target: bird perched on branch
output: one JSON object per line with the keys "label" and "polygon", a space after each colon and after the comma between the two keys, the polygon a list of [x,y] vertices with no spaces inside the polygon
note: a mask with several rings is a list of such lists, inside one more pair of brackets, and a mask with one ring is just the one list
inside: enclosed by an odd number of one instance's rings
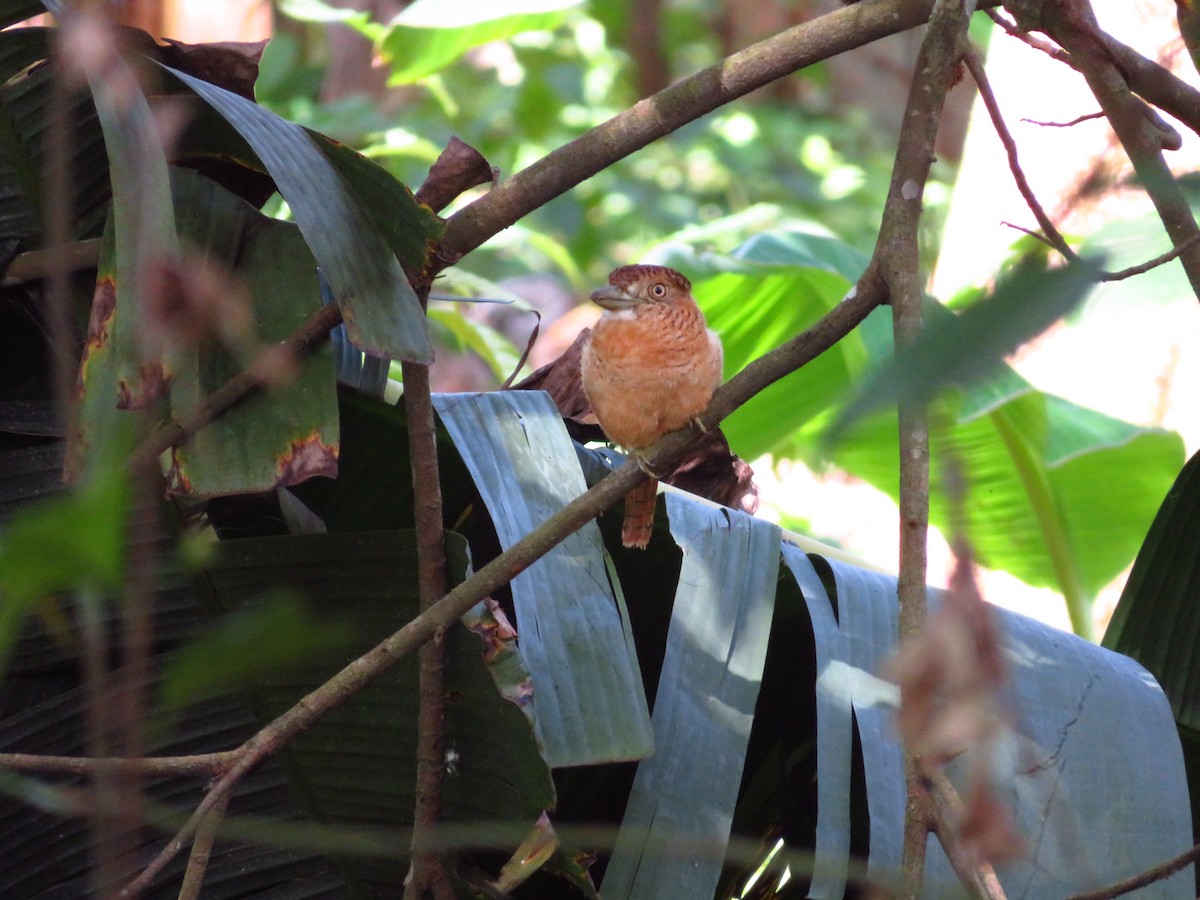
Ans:
{"label": "bird perched on branch", "polygon": [[[582,387],[598,422],[608,438],[638,458],[666,434],[685,427],[705,410],[722,377],[723,350],[719,337],[706,326],[704,316],[691,295],[691,283],[678,271],[663,266],[635,265],[617,268],[609,275],[609,285],[592,293],[591,299],[606,310],[594,327],[583,353],[581,367]],[[646,548],[652,531],[657,482],[654,477],[633,489],[627,496],[622,534],[623,546]]]}

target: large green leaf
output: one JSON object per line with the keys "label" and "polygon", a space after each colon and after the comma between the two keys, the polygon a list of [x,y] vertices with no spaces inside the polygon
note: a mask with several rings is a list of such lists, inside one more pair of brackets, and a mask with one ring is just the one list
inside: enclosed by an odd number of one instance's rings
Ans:
{"label": "large green leaf", "polygon": [[966,387],[992,377],[1004,368],[1003,360],[1021,344],[1036,336],[1077,306],[1095,282],[1101,268],[1097,260],[1079,260],[1052,271],[1025,266],[1001,282],[996,290],[958,315],[949,314],[933,303],[920,334],[860,386],[855,397],[840,413],[831,433],[832,438],[850,423],[875,410],[906,403],[924,407],[947,386]]}
{"label": "large green leaf", "polygon": [[[1075,630],[1090,635],[1090,606],[1096,592],[1126,567],[1181,462],[1183,447],[1178,434],[1135,426],[1030,389],[968,417],[952,417],[944,407],[943,425],[932,429],[931,460],[936,485],[951,476],[965,485],[966,497],[961,511],[967,536],[983,565],[1008,571],[1030,584],[1050,587],[1064,594]],[[877,416],[853,428],[832,454],[836,463],[896,498],[898,479],[895,416]],[[931,493],[931,520],[949,533],[957,519],[953,502],[942,489]]]}
{"label": "large green leaf", "polygon": [[[1011,814],[1019,832],[1028,838],[1028,854],[997,869],[1005,891],[1041,897],[1063,897],[1135,874],[1192,844],[1183,759],[1162,692],[1135,662],[1007,610],[987,608],[1003,645],[1010,675],[1003,694],[1014,706],[994,744],[970,750],[946,771],[963,793],[970,754],[987,753],[985,764],[998,785],[997,802]],[[895,578],[802,553],[798,548],[784,544],[784,561],[803,593],[812,624],[816,654],[818,807],[814,870],[808,896],[842,896],[846,886],[851,839],[853,766],[860,756],[869,818],[868,877],[886,878],[900,868],[905,801],[902,748],[896,738],[893,714],[900,690],[879,676],[882,663],[895,649],[898,610]],[[923,896],[955,896],[959,885],[936,839],[930,838]],[[1191,896],[1192,875],[1184,871],[1165,890],[1164,896]],[[930,591],[932,615],[936,615],[941,592]],[[1086,850],[1072,836],[1087,833]]]}
{"label": "large green leaf", "polygon": [[606,898],[712,897],[722,869],[722,854],[709,851],[702,860],[665,851],[675,843],[716,849],[728,841],[759,691],[774,607],[779,560],[780,529],[772,524],[673,494],[667,500],[672,535],[684,552],[653,714],[656,754],[640,763],[626,811],[602,887]]}
{"label": "large green leaf", "polygon": [[133,74],[119,62],[111,72],[95,62],[86,73],[104,135],[113,199],[80,370],[80,402],[66,467],[72,477],[78,477],[90,458],[114,442],[131,424],[125,410],[142,410],[159,402],[172,375],[171,360],[147,347],[142,329],[161,317],[150,314],[150,275],[179,257],[168,166],[147,100],[139,90],[129,90]]}
{"label": "large green leaf", "polygon": [[1177,722],[1193,732],[1200,732],[1200,668],[1195,664],[1200,643],[1200,501],[1200,452],[1187,462],[1165,498],[1149,530],[1104,637],[1104,645],[1137,659],[1155,675],[1170,701]]}
{"label": "large green leaf", "polygon": [[[600,534],[594,523],[588,523],[511,581],[521,654],[533,678],[533,710],[547,758],[555,767],[642,758],[653,749],[653,738],[636,656],[622,601],[609,584]],[[488,509],[503,548],[514,543],[587,488],[572,443],[551,400],[542,392],[512,392],[435,395],[434,406],[467,466]]]}
{"label": "large green leaf", "polygon": [[361,202],[308,132],[244,98],[176,70],[165,67],[226,118],[248,142],[276,182],[312,252],[330,282],[352,341],[367,353],[420,362],[432,362],[432,349],[423,313],[418,300],[390,246]]}
{"label": "large green leaf", "polygon": [[[326,344],[300,362],[293,380],[248,398],[174,450],[168,478],[175,491],[206,496],[258,491],[336,472],[338,445],[338,412],[330,349]],[[315,262],[296,226],[268,218],[211,181],[185,170],[176,170],[174,181],[180,236],[214,264],[228,266],[230,274],[244,286],[253,302],[254,346],[265,349],[280,343],[321,306]],[[186,416],[212,392],[245,367],[247,359],[206,343],[188,353],[188,366],[178,371],[170,392],[171,408],[178,419]]]}

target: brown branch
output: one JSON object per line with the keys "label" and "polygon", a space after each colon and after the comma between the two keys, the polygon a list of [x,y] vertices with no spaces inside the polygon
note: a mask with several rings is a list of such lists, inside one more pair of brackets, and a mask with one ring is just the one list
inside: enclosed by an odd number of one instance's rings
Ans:
{"label": "brown branch", "polygon": [[[937,0],[917,59],[901,131],[883,220],[872,263],[885,281],[893,310],[894,339],[898,348],[912,341],[921,330],[923,291],[919,258],[918,235],[923,193],[935,152],[935,143],[943,106],[966,47],[967,12],[962,0]],[[914,637],[924,627],[929,503],[929,439],[925,408],[901,402],[899,413],[899,482],[900,548],[898,590],[901,641]],[[902,863],[903,897],[919,897],[924,868],[925,850],[934,812],[920,776],[918,757],[906,750],[906,804]]]}
{"label": "brown branch", "polygon": [[1020,121],[1042,127],[1053,128],[1068,128],[1073,127],[1084,122],[1104,118],[1103,112],[1095,112],[1080,115],[1073,119],[1065,122],[1042,121],[1023,117]]}
{"label": "brown branch", "polygon": [[1109,900],[1132,892],[1146,886],[1166,879],[1182,870],[1189,865],[1200,860],[1200,843],[1183,853],[1145,871],[1104,888],[1071,896],[1066,900]]}
{"label": "brown branch", "polygon": [[[414,825],[410,877],[404,897],[419,899],[430,895],[438,900],[454,900],[455,895],[439,853],[422,847],[426,837],[435,831],[441,820],[445,758],[446,672],[447,662],[444,629],[436,629],[433,638],[420,648]],[[448,583],[443,528],[443,507],[428,365],[404,362],[403,367],[404,394],[414,495],[414,512],[417,547],[418,589],[422,613],[446,593]]]}
{"label": "brown branch", "polygon": [[449,266],[502,230],[574,186],[653,141],[739,97],[802,68],[880,38],[915,27],[928,19],[932,4],[925,0],[863,0],[796,26],[750,46],[640,102],[527,167],[451,217],[438,254],[441,267]]}
{"label": "brown branch", "polygon": [[0,753],[0,769],[32,773],[75,775],[93,775],[99,769],[104,768],[114,771],[129,771],[148,777],[210,776],[226,771],[241,754],[240,749],[220,752],[173,757],[111,757],[105,758],[35,755],[37,754]]}
{"label": "brown branch", "polygon": [[182,884],[178,896],[178,900],[199,900],[204,879],[210,859],[217,832],[230,799],[227,795],[206,816],[199,826],[188,860]]}
{"label": "brown branch", "polygon": [[1200,242],[1200,231],[1179,245],[1164,253],[1145,262],[1118,271],[1102,273],[1098,279],[1102,282],[1110,282],[1122,280],[1145,272],[1174,260],[1183,252]]}
{"label": "brown branch", "polygon": [[[1157,63],[1105,33],[1096,29],[1095,35],[1102,42],[1111,59],[1118,64],[1129,89],[1145,100],[1179,120],[1200,135],[1200,92]],[[1021,29],[993,9],[986,13],[1011,36],[1078,71],[1082,71],[1070,53]]]}
{"label": "brown branch", "polygon": [[1016,143],[1005,123],[981,60],[973,48],[968,46],[964,58],[997,134],[1006,152],[1011,173],[1018,189],[1041,228],[1048,243],[1069,260],[1074,260],[1076,255],[1056,228],[1041,205],[1028,182],[1020,165]]}
{"label": "brown branch", "polygon": [[[475,604],[501,588],[565,538],[625,496],[646,474],[632,461],[598,482],[391,636],[354,661],[263,728],[238,750],[235,763],[213,785],[184,825],[140,875],[123,889],[121,896],[134,896],[144,891],[191,839],[205,815],[232,792],[242,778],[299,734],[305,731],[442,630],[450,627]],[[756,394],[813,359],[843,338],[886,298],[886,287],[871,267],[841,303],[809,329],[751,363],[717,391],[701,422],[710,429]],[[695,439],[691,429],[667,435],[649,455],[649,465],[662,470],[678,459]]]}
{"label": "brown branch", "polygon": [[0,287],[9,287],[49,277],[58,267],[70,272],[97,268],[99,260],[101,239],[96,238],[23,252],[16,256],[0,277]]}
{"label": "brown branch", "polygon": [[935,769],[923,770],[924,783],[936,811],[932,820],[933,829],[946,852],[947,858],[960,881],[981,900],[1005,900],[1005,893],[992,866],[985,861],[978,861],[967,858],[962,849],[955,830],[955,823],[961,822],[963,817],[963,806],[956,790],[944,773]]}
{"label": "brown branch", "polygon": [[[915,66],[915,75],[901,131],[889,192],[873,261],[886,284],[893,311],[896,344],[908,343],[920,332],[923,285],[920,274],[918,234],[923,192],[934,156],[934,148],[942,108],[964,48],[967,17],[961,0],[938,0]],[[901,561],[900,566],[901,638],[919,630],[923,623],[925,587],[925,534],[928,516],[928,447],[923,412],[901,409],[902,419],[909,418],[908,428],[901,424]]]}

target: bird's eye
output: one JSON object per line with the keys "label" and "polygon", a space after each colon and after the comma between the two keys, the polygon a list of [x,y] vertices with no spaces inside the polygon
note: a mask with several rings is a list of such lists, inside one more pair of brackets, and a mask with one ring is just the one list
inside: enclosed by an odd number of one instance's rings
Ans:
{"label": "bird's eye", "polygon": [[651,295],[656,298],[661,298],[665,296],[667,292],[664,284],[660,283],[655,283],[650,290]]}

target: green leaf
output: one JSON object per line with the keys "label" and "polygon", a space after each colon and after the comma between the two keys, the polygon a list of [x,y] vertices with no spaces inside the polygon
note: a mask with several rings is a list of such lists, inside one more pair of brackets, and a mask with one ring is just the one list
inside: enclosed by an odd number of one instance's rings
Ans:
{"label": "green leaf", "polygon": [[371,215],[306,130],[233,93],[164,66],[227,119],[249,143],[275,180],[318,264],[328,277],[352,341],[365,351],[374,355],[427,363],[432,361],[432,349],[422,309],[385,236],[380,232]]}
{"label": "green leaf", "polygon": [[472,48],[494,41],[504,41],[524,32],[552,30],[566,20],[566,10],[579,5],[579,0],[504,0],[483,4],[469,0],[418,0],[404,9],[388,26],[379,43],[380,49],[391,65],[390,85],[410,83],[438,72],[450,65]]}
{"label": "green leaf", "polygon": [[[167,476],[174,490],[202,497],[259,491],[336,472],[338,445],[338,414],[330,346],[324,345],[299,362],[293,378],[269,390],[256,392],[174,450]],[[180,237],[212,263],[229,267],[229,275],[245,288],[254,308],[250,354],[257,354],[285,339],[322,305],[315,263],[295,225],[270,219],[206,178],[186,170],[176,170],[174,180]],[[170,404],[176,418],[184,417],[227,380],[245,368],[252,359],[206,343],[189,349],[189,362],[177,375],[170,389]]]}
{"label": "green leaf", "polygon": [[309,131],[309,135],[346,183],[375,228],[408,271],[421,271],[444,231],[444,222],[426,206],[418,201],[409,189],[379,165],[353,149],[324,135]]}
{"label": "green leaf", "polygon": [[[997,870],[1004,891],[1042,897],[1067,896],[1141,872],[1166,855],[1184,851],[1192,842],[1185,772],[1174,725],[1160,691],[1137,663],[1005,609],[986,607],[1010,670],[1006,682],[998,687],[997,704],[1018,711],[1004,721],[991,747],[1013,747],[1016,752],[988,754],[991,777],[1006,787],[996,797],[1021,835],[1049,835],[1064,822],[1088,825],[1088,846],[1096,865],[1080,867],[1078,844],[1053,840],[1030,840],[1027,854]],[[903,749],[895,737],[894,712],[900,689],[879,676],[885,660],[895,653],[898,614],[896,578],[806,554],[784,543],[784,561],[804,595],[815,646],[818,815],[810,896],[844,896],[852,841],[854,782],[860,771],[869,819],[868,873],[896,872],[901,863],[905,801]],[[931,842],[921,897],[955,896],[962,888],[937,842]],[[963,793],[969,767],[947,766],[946,774]],[[1183,897],[1194,892],[1191,873],[1181,873],[1176,888]],[[930,615],[936,617],[945,592],[930,590]],[[988,750],[976,746],[966,756]]]}
{"label": "green leaf", "polygon": [[[943,486],[949,476],[962,483],[966,492],[962,519],[967,537],[982,564],[1010,572],[1030,585],[1050,587],[1064,594],[1075,630],[1090,635],[1090,607],[1096,593],[1127,566],[1183,458],[1182,440],[1171,432],[1134,426],[1031,389],[989,406],[977,406],[970,416],[953,416],[945,405],[935,419],[944,422],[931,430],[931,460],[933,484]],[[898,474],[895,415],[872,417],[852,427],[832,453],[833,461],[896,498]],[[956,523],[953,503],[942,489],[931,493],[931,521],[948,534]]]}
{"label": "green leaf", "polygon": [[275,677],[302,669],[333,649],[347,649],[354,631],[347,620],[328,622],[315,616],[297,597],[284,593],[275,593],[260,597],[250,605],[229,615],[174,654],[166,666],[160,692],[162,710],[170,715],[197,701],[251,686],[258,679]]}
{"label": "green leaf", "polygon": [[855,399],[842,410],[827,437],[831,440],[858,419],[880,409],[906,403],[918,405],[927,404],[943,387],[967,387],[998,371],[1007,355],[1075,308],[1095,283],[1102,266],[1098,259],[1085,259],[1048,272],[1032,267],[1022,268],[998,285],[996,292],[957,315],[947,314],[932,305],[923,330],[911,344],[900,349],[890,364],[884,366],[861,386]]}
{"label": "green leaf", "polygon": [[1200,583],[1200,452],[1188,461],[1169,490],[1150,527],[1104,637],[1104,646],[1136,658],[1152,672],[1167,695],[1178,723],[1194,732],[1200,730],[1200,667],[1195,666],[1200,639],[1200,617],[1196,616],[1198,587]]}
{"label": "green leaf", "polygon": [[[514,578],[510,585],[516,611],[520,653],[533,678],[533,706],[538,735],[553,766],[579,765],[642,758],[653,749],[650,720],[627,615],[609,583],[601,538],[595,523],[588,523]],[[468,468],[491,516],[502,547],[510,546],[587,488],[573,446],[560,416],[546,393],[514,391],[482,394],[435,395],[434,406]]]}
{"label": "green leaf", "polygon": [[86,72],[107,148],[113,200],[80,371],[82,391],[79,416],[72,433],[66,469],[69,477],[77,477],[90,458],[130,425],[123,411],[147,409],[159,401],[173,373],[170,360],[153,354],[145,346],[141,327],[157,318],[149,313],[149,273],[179,257],[167,160],[146,98],[138,89],[131,90],[132,72],[120,62],[111,69],[96,64]]}
{"label": "green leaf", "polygon": [[431,307],[428,312],[430,322],[439,327],[458,344],[458,348],[471,351],[476,354],[488,365],[497,381],[502,381],[515,369],[519,355],[508,338],[493,328],[481,322],[467,318],[460,310]]}
{"label": "green leaf", "polygon": [[16,512],[0,532],[0,673],[6,672],[11,651],[27,616],[38,601],[66,591],[83,591],[94,596],[118,592],[124,583],[126,558],[125,544],[131,501],[131,487],[125,469],[114,465],[93,472],[69,493],[48,498]]}
{"label": "green leaf", "polygon": [[[816,322],[840,301],[851,285],[843,276],[818,268],[780,267],[762,274],[723,273],[696,285],[694,293],[712,328],[720,334],[725,348],[725,373],[728,378],[752,361]],[[736,454],[751,459],[778,447],[808,422],[843,397],[849,383],[866,368],[867,356],[861,337],[853,332],[826,353],[760,393],[721,424]]]}
{"label": "green leaf", "polygon": [[0,586],[8,598],[25,599],[75,588],[85,588],[98,592],[116,589],[122,584],[125,565],[124,540],[130,501],[130,487],[127,474],[117,467],[87,479],[70,493],[45,500],[14,515],[0,534]]}
{"label": "green leaf", "polygon": [[[715,851],[728,841],[757,701],[773,614],[780,553],[780,529],[770,523],[669,493],[667,503],[672,535],[684,552],[653,713],[656,754],[640,763],[602,889],[604,897],[707,897],[713,895],[722,870],[722,854]],[[714,848],[700,860],[693,855],[664,852],[674,844]]]}

